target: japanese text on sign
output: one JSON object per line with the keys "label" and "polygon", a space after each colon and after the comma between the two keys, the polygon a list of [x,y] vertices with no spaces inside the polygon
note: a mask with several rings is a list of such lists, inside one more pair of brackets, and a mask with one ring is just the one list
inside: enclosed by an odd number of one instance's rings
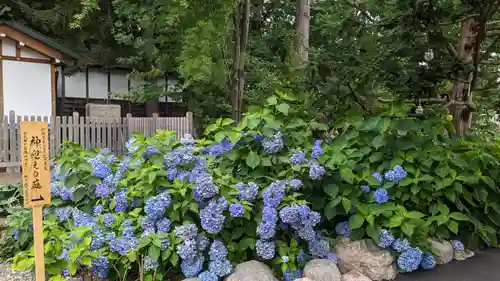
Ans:
{"label": "japanese text on sign", "polygon": [[50,174],[49,161],[48,138],[48,124],[45,122],[28,122],[26,121],[21,123],[22,151],[22,169],[24,192],[24,205],[27,207],[32,207],[50,204]]}

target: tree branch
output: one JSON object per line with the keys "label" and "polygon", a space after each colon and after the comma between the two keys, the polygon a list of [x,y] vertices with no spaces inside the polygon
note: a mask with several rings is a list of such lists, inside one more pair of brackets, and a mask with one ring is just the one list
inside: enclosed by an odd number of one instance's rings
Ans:
{"label": "tree branch", "polygon": [[347,84],[347,85],[354,99],[360,106],[364,111],[370,114],[374,114],[373,113],[359,98],[352,87],[348,81]]}

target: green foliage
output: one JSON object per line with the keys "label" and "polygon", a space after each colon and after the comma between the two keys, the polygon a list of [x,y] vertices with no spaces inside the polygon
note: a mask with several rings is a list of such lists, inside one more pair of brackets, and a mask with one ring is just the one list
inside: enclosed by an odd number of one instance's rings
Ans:
{"label": "green foliage", "polygon": [[[52,187],[53,203],[45,214],[47,270],[57,281],[67,269],[71,273],[84,269],[93,261],[107,259],[110,278],[122,278],[130,274],[144,274],[146,280],[157,280],[171,267],[178,268],[182,262],[183,244],[191,238],[177,236],[173,228],[192,223],[199,227],[198,237],[222,241],[228,249],[228,260],[235,263],[257,258],[266,260],[277,270],[286,271],[303,267],[304,259],[298,259],[300,252],[309,252],[309,257],[327,258],[330,252],[329,241],[336,236],[331,225],[346,222],[352,239],[370,237],[378,242],[381,230],[388,230],[397,237],[411,239],[412,245],[429,251],[428,237],[449,239],[457,235],[468,234],[471,243],[484,242],[488,245],[497,247],[498,216],[499,148],[488,137],[476,136],[464,139],[451,138],[446,129],[450,122],[441,117],[422,119],[409,117],[394,108],[375,116],[344,121],[332,128],[310,117],[300,109],[300,101],[289,93],[279,91],[267,99],[264,107],[252,106],[237,125],[229,118],[220,118],[206,128],[204,137],[195,141],[187,137],[179,141],[173,132],[161,132],[150,138],[136,136],[127,143],[128,155],[119,159],[107,151],[85,150],[73,144],[66,144],[54,167]],[[15,269],[25,269],[33,267],[33,252],[26,244],[31,234],[29,214],[17,213],[9,217],[12,230],[19,229],[20,251],[13,259]],[[172,228],[161,233],[155,224],[159,220],[151,215],[159,202],[168,209],[160,214],[171,221]],[[299,206],[308,216],[285,227],[277,224],[287,219],[287,212]],[[241,198],[241,187],[252,183],[259,187],[257,200]],[[277,248],[272,256],[263,256],[259,243],[269,240]],[[241,204],[243,215],[234,217],[227,212],[227,205]],[[161,266],[151,271],[145,266],[145,259],[158,261]],[[134,246],[121,251],[116,248],[126,242]],[[263,227],[275,227],[268,238]],[[273,209],[280,218],[268,221]],[[386,178],[381,182],[373,172],[380,172]],[[208,264],[207,248],[200,249],[199,255],[205,255]],[[60,258],[64,249],[68,250],[68,259]],[[376,194],[384,190],[388,192],[387,198]],[[303,153],[304,161],[296,159],[297,154]],[[96,206],[102,207],[101,212],[94,214]],[[370,187],[370,191],[362,190],[361,185]],[[299,180],[302,186],[292,187]],[[102,195],[108,187],[110,194]],[[319,245],[326,247],[318,252]],[[169,247],[162,247],[167,240]],[[319,222],[320,214],[325,220]]]}
{"label": "green foliage", "polygon": [[8,214],[8,210],[13,207],[18,206],[22,204],[22,186],[21,184],[13,185],[15,184],[11,184],[7,185],[4,185],[0,186],[0,216],[4,216]]}

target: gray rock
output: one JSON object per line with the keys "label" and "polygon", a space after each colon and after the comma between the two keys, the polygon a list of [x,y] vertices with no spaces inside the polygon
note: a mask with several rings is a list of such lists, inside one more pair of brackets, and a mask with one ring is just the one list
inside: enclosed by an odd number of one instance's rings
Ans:
{"label": "gray rock", "polygon": [[452,261],[454,257],[454,251],[452,246],[450,242],[446,241],[443,241],[435,239],[429,239],[428,241],[430,245],[432,253],[433,253],[436,259],[436,263],[439,264],[444,264],[448,263]]}
{"label": "gray rock", "polygon": [[342,281],[371,281],[371,279],[361,273],[357,271],[354,270],[347,273],[342,276]]}
{"label": "gray rock", "polygon": [[252,260],[252,261],[245,262],[237,265],[233,273],[226,278],[225,281],[278,281],[274,275],[272,270],[268,266],[263,263],[256,261]]}
{"label": "gray rock", "polygon": [[465,255],[466,259],[467,259],[471,258],[475,256],[475,253],[472,251],[468,249],[465,249]]}
{"label": "gray rock", "polygon": [[454,254],[454,259],[458,261],[462,261],[467,259],[466,258],[465,251],[455,251]]}
{"label": "gray rock", "polygon": [[365,239],[361,240],[355,241],[344,240],[336,246],[336,252],[340,262],[338,262],[340,271],[345,274],[353,270],[355,270],[371,279],[375,281],[386,280],[391,280],[395,279],[397,275],[397,271],[394,264],[394,258],[390,252],[386,250],[382,250],[370,239]]}
{"label": "gray rock", "polygon": [[341,275],[336,263],[329,260],[321,259],[315,259],[308,262],[304,267],[303,276],[307,278],[311,279],[315,281],[341,281]]}
{"label": "gray rock", "polygon": [[194,278],[190,278],[182,280],[184,281],[200,281],[200,279],[196,277]]}

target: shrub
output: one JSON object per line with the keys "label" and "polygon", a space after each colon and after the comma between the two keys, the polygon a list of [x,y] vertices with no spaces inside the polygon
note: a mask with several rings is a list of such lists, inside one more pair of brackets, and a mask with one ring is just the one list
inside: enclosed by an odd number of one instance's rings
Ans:
{"label": "shrub", "polygon": [[[383,114],[363,120],[349,121],[335,129],[309,119],[294,107],[294,97],[284,93],[268,98],[265,108],[251,107],[241,122],[235,126],[232,120],[223,118],[207,127],[204,138],[195,140],[188,136],[178,142],[173,132],[160,132],[152,138],[136,136],[127,143],[128,154],[119,159],[107,150],[92,151],[70,144],[63,148],[52,173],[52,205],[45,210],[46,252],[46,267],[53,281],[88,270],[98,277],[123,281],[128,274],[138,274],[144,281],[161,280],[168,267],[180,268],[186,277],[198,276],[204,280],[224,277],[230,273],[234,264],[251,259],[260,259],[280,270],[288,281],[300,275],[300,269],[310,257],[336,259],[330,245],[334,236],[349,236],[354,239],[371,237],[383,248],[391,247],[399,256],[398,263],[403,271],[433,267],[433,258],[428,249],[427,238],[432,235],[447,239],[463,230],[496,246],[496,203],[498,175],[497,150],[480,138],[468,140],[453,140],[446,136],[446,119],[418,120],[395,114]],[[25,250],[13,257],[15,269],[28,269],[34,265],[33,251]],[[11,220],[21,235],[29,236],[29,221]]]}

